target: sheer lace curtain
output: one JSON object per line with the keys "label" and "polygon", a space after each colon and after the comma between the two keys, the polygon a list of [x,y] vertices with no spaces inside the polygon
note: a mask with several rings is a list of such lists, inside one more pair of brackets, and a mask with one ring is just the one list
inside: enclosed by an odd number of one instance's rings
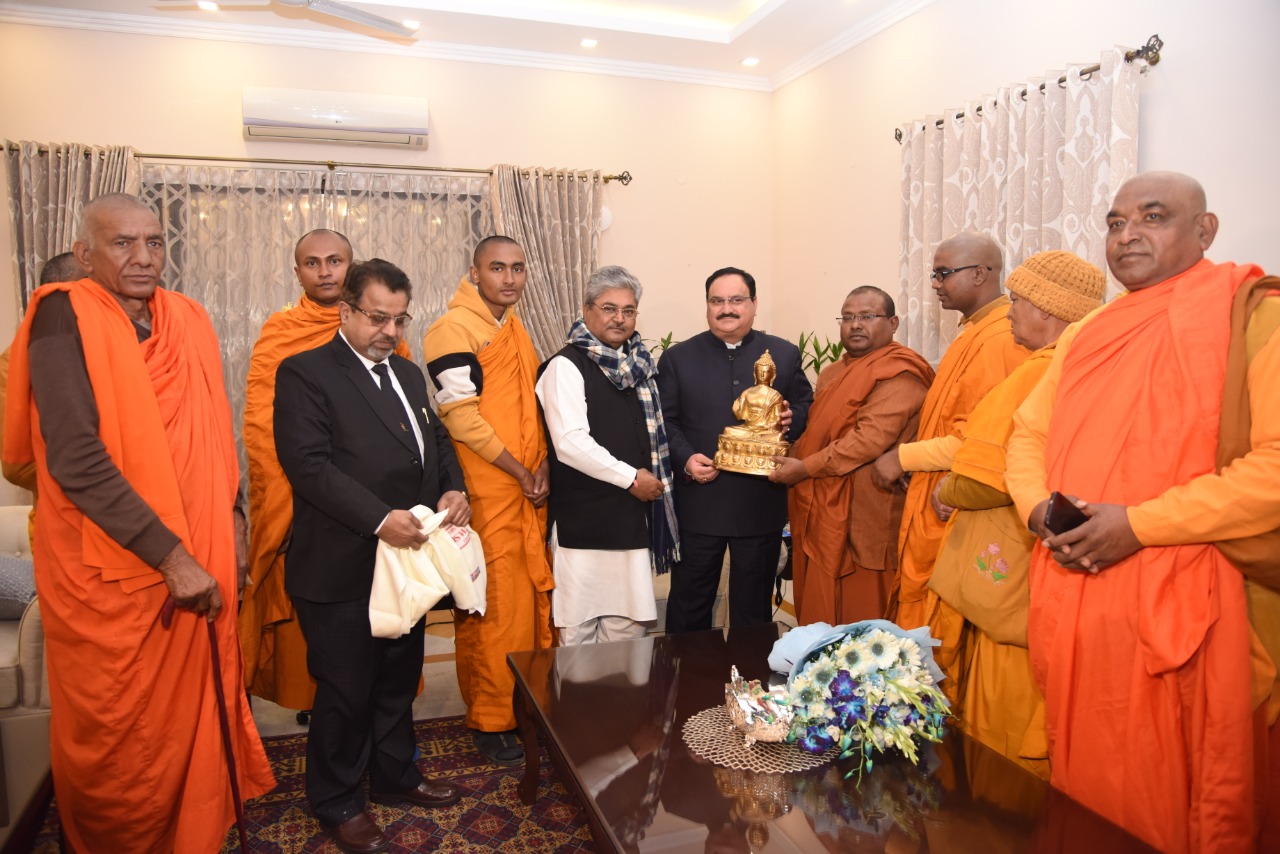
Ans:
{"label": "sheer lace curtain", "polygon": [[72,248],[81,207],[91,198],[110,192],[136,193],[138,189],[138,168],[131,147],[6,141],[6,161],[11,217],[15,233],[15,259],[21,310],[25,312],[29,296],[38,284],[40,271],[50,258]]}
{"label": "sheer lace curtain", "polygon": [[1139,90],[1139,77],[1146,63],[1125,61],[1120,49],[1103,53],[1098,71],[1082,76],[1083,64],[1001,88],[996,94],[903,126],[899,313],[903,316],[898,339],[936,364],[958,330],[959,315],[939,307],[929,276],[934,249],[944,239],[963,230],[986,232],[1003,247],[1006,273],[1035,252],[1057,249],[1069,250],[1106,270],[1104,217],[1117,187],[1136,173]]}
{"label": "sheer lace curtain", "polygon": [[331,171],[323,168],[275,169],[146,163],[141,170],[141,197],[159,212],[170,252],[165,286],[195,298],[207,308],[222,346],[225,378],[238,432],[243,414],[245,383],[251,351],[266,317],[298,299],[301,292],[293,272],[293,247],[300,236],[315,228],[332,228],[350,238],[357,261],[379,256],[403,268],[413,283],[412,322],[404,338],[420,362],[422,338],[430,322],[443,313],[460,277],[467,271],[475,244],[493,230],[486,176]]}
{"label": "sheer lace curtain", "polygon": [[541,358],[545,359],[563,347],[568,328],[581,312],[586,281],[597,266],[604,179],[599,171],[523,168],[507,165],[496,165],[489,183],[496,232],[513,238],[523,246],[528,263],[528,281],[519,312]]}

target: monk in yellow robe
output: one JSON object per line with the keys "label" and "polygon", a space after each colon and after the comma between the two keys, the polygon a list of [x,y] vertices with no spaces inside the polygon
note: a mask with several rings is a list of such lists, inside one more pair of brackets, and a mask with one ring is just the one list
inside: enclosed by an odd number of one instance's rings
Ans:
{"label": "monk in yellow robe", "polygon": [[[205,310],[189,298],[158,287],[166,256],[162,228],[154,213],[134,197],[111,193],[87,203],[75,252],[89,278],[37,290],[12,346],[4,457],[9,465],[35,462],[39,487],[33,561],[44,623],[51,704],[50,749],[54,787],[66,840],[76,852],[218,852],[236,813],[223,738],[233,750],[240,795],[248,800],[272,790],[274,781],[242,690],[240,654],[233,625],[242,548],[243,518],[233,518],[240,475],[217,338]],[[228,703],[225,735],[215,697],[215,679]],[[221,666],[213,668],[210,625]]]}
{"label": "monk in yellow robe", "polygon": [[792,543],[793,585],[798,624],[825,622],[835,625],[880,617],[885,611],[897,554],[896,534],[902,510],[902,493],[878,488],[871,483],[871,466],[882,453],[915,436],[919,412],[935,372],[925,359],[916,352],[892,340],[900,322],[891,296],[878,288],[866,286],[854,289],[843,303],[839,320],[844,356],[821,372],[807,427],[792,449],[792,456],[772,458],[779,467],[769,474],[770,480],[787,484]]}
{"label": "monk in yellow robe", "polygon": [[484,615],[455,611],[456,664],[460,689],[467,706],[466,720],[478,750],[494,763],[508,765],[523,762],[523,751],[515,734],[513,703],[514,680],[504,658],[511,651],[548,648],[553,643],[549,594],[554,584],[545,542],[549,468],[544,430],[534,390],[539,359],[515,309],[526,283],[526,260],[521,246],[510,238],[495,235],[478,243],[469,273],[460,283],[447,312],[430,327],[424,340],[424,358],[437,391],[438,412],[454,443],[464,473],[473,514],[472,525],[482,540],[487,567],[486,610]]}
{"label": "monk in yellow robe", "polygon": [[[304,235],[295,246],[295,274],[304,292],[297,303],[269,316],[252,351],[246,387],[243,434],[249,468],[249,515],[250,521],[249,574],[239,618],[239,632],[245,667],[244,683],[248,692],[289,709],[310,710],[316,686],[307,669],[306,645],[284,586],[284,554],[292,526],[292,491],[277,458],[273,425],[276,369],[286,357],[329,343],[339,327],[339,293],[352,259],[352,248],[344,234],[319,228]],[[397,346],[397,354],[409,359],[410,351],[402,339]]]}
{"label": "monk in yellow robe", "polygon": [[[1043,700],[1032,676],[1026,641],[1028,597],[1027,577],[1034,538],[1019,518],[1005,485],[1005,446],[1013,428],[1013,415],[1049,367],[1056,340],[1064,329],[1100,305],[1106,282],[1104,272],[1067,251],[1036,253],[1011,273],[1006,283],[1012,304],[1008,313],[1014,339],[1033,354],[979,402],[967,422],[949,474],[939,484],[935,504],[941,518],[949,518],[925,600],[930,626],[961,652],[945,683],[958,702],[951,710],[962,730],[1047,780],[1049,773],[1043,723]],[[960,632],[944,633],[960,621]]]}
{"label": "monk in yellow robe", "polygon": [[[1121,185],[1107,216],[1107,258],[1112,274],[1129,291],[1062,335],[1049,369],[1018,412],[1008,450],[1006,482],[1020,512],[1041,539],[1033,555],[1028,635],[1033,671],[1044,696],[1053,785],[1164,852],[1254,852],[1260,799],[1267,792],[1254,781],[1275,771],[1256,750],[1274,717],[1274,636],[1242,570],[1226,556],[1233,542],[1280,528],[1280,394],[1280,335],[1274,334],[1278,299],[1273,296],[1250,315],[1233,315],[1233,297],[1263,275],[1257,267],[1213,263],[1203,257],[1219,227],[1199,184],[1183,174],[1147,172]],[[1056,536],[1043,525],[1051,489],[1074,499],[1088,519]],[[1219,456],[1219,440],[1238,433],[1247,437],[1243,453],[1229,461]],[[1228,381],[1244,341],[1252,358],[1239,380]],[[1223,402],[1248,393],[1242,413]],[[1274,586],[1278,554],[1272,549],[1270,585]],[[1270,327],[1259,333],[1254,324],[1270,316]]]}
{"label": "monk in yellow robe", "polygon": [[[1002,255],[998,246],[989,236],[963,232],[939,244],[935,252],[932,277],[941,307],[962,312],[964,329],[946,350],[922,409],[917,440],[885,453],[876,462],[872,473],[880,488],[889,488],[911,472],[898,540],[898,572],[886,617],[909,629],[927,625],[924,596],[945,526],[930,508],[933,494],[959,446],[961,426],[980,399],[1027,357],[1028,351],[1013,340],[1008,321],[1009,300],[1001,290]],[[946,655],[955,651],[939,647],[934,657],[945,670]]]}

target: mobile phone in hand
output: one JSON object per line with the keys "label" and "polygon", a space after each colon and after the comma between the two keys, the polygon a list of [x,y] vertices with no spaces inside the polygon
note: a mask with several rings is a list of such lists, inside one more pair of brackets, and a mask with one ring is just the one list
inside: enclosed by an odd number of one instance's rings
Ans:
{"label": "mobile phone in hand", "polygon": [[1050,496],[1043,522],[1045,527],[1055,534],[1062,534],[1083,524],[1088,518],[1068,497],[1059,492],[1055,491]]}

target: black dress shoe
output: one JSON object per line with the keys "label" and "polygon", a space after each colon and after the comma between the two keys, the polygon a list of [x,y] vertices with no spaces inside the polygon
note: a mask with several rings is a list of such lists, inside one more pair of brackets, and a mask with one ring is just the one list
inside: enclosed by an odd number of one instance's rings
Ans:
{"label": "black dress shoe", "polygon": [[524,761],[525,755],[523,748],[513,732],[485,732],[472,729],[471,732],[476,749],[490,762],[497,765],[507,766],[516,765]]}
{"label": "black dress shoe", "polygon": [[349,854],[376,854],[390,848],[391,842],[367,813],[363,811],[337,825],[321,821],[322,826],[334,839],[340,849]]}
{"label": "black dress shoe", "polygon": [[376,803],[385,804],[406,803],[426,807],[440,807],[452,805],[460,800],[460,792],[456,785],[425,779],[414,789],[399,793],[370,793],[370,799]]}

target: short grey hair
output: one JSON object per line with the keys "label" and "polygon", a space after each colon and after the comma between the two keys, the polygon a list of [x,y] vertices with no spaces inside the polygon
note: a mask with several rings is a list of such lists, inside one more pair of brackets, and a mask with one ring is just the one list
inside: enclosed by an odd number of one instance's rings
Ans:
{"label": "short grey hair", "polygon": [[92,223],[99,210],[119,207],[132,208],[143,211],[156,217],[156,211],[137,197],[126,193],[109,193],[93,198],[82,208],[76,240],[92,248]]}
{"label": "short grey hair", "polygon": [[605,291],[620,288],[624,288],[632,291],[638,305],[641,299],[643,288],[640,282],[627,270],[620,266],[605,266],[594,271],[589,278],[586,285],[584,295],[584,304],[593,304]]}

